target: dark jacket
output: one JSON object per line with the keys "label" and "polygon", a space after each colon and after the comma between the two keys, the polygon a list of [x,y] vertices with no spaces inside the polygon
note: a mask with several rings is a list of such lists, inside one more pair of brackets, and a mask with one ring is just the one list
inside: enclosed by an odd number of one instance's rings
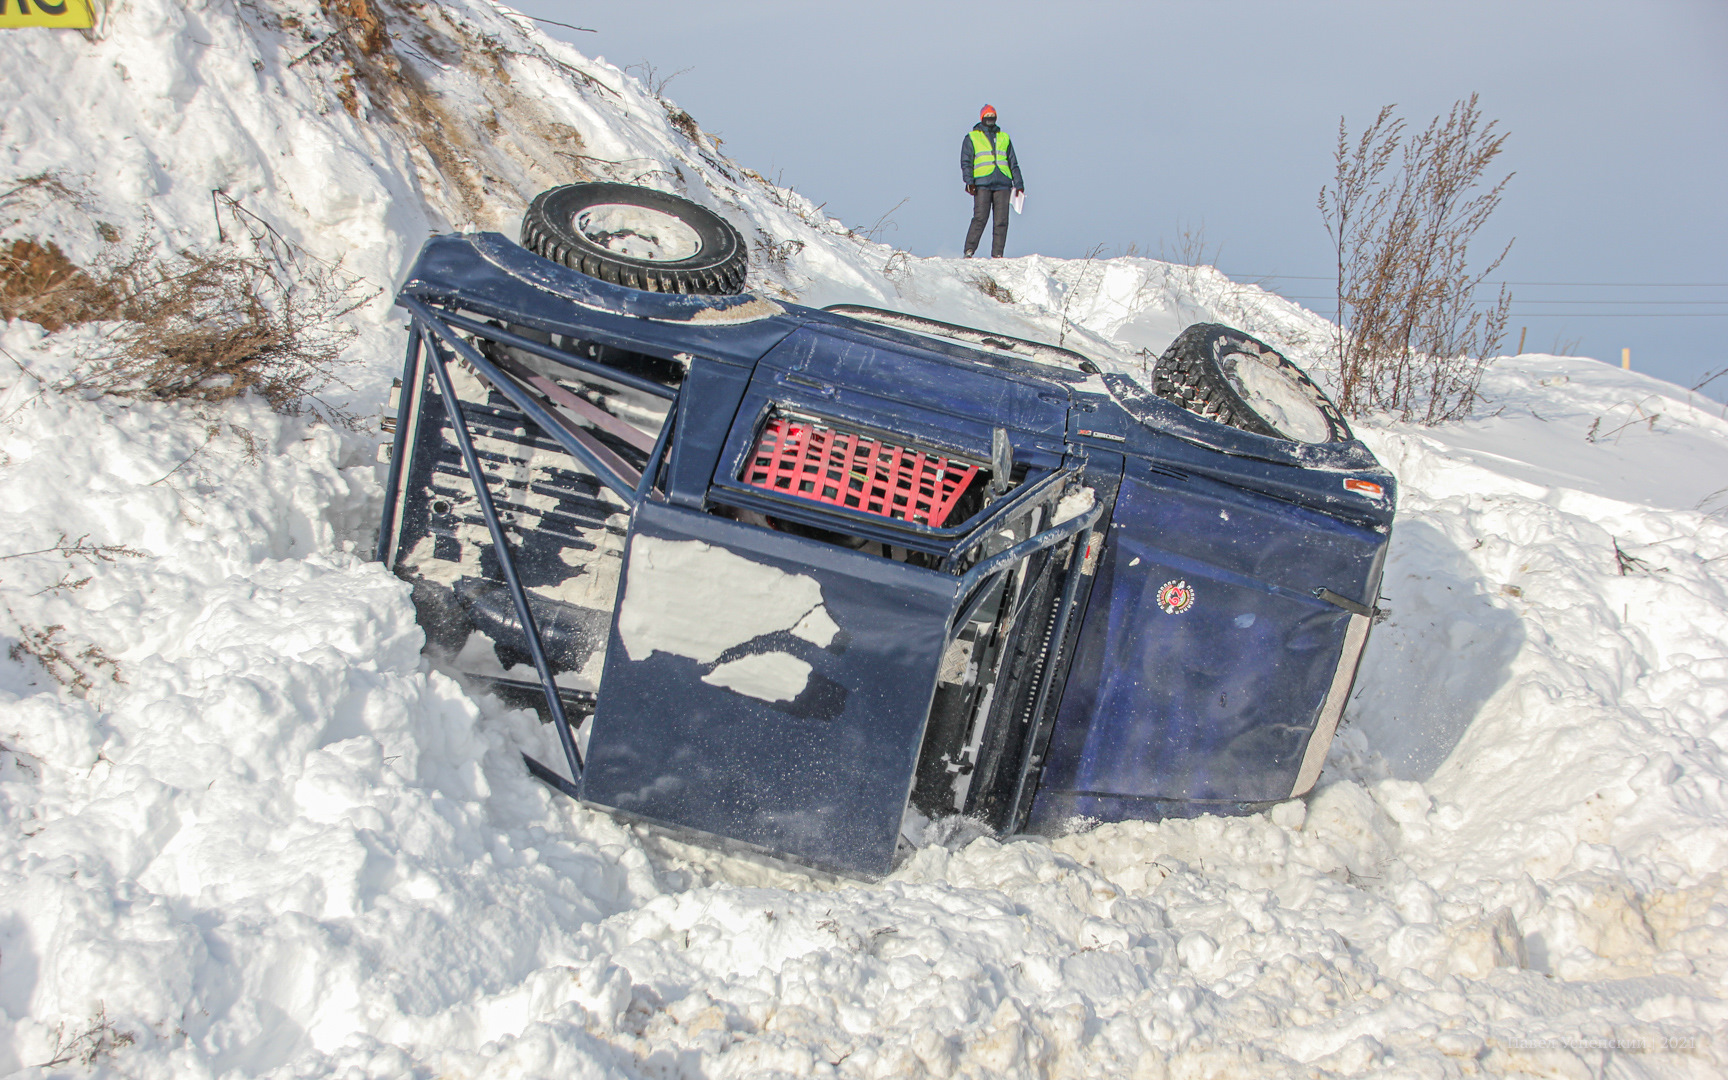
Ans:
{"label": "dark jacket", "polygon": [[[969,133],[962,140],[961,166],[964,185],[991,188],[1011,187],[1022,191],[1025,187],[1014,144],[1010,138],[1007,159],[1013,178],[1004,177],[999,171],[980,181],[973,180],[974,150]],[[980,122],[972,129],[986,133],[994,144],[995,131],[986,129],[984,123]]]}

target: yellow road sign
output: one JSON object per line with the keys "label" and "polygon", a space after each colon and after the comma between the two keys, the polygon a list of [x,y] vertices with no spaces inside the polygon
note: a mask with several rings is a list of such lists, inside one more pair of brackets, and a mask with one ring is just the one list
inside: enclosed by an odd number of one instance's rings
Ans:
{"label": "yellow road sign", "polygon": [[90,28],[94,26],[93,12],[90,0],[0,0],[0,28],[40,26],[63,28]]}

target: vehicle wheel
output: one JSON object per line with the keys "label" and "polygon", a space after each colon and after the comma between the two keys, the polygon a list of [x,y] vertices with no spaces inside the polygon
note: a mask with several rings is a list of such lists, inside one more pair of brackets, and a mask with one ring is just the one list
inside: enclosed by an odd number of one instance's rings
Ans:
{"label": "vehicle wheel", "polygon": [[580,183],[553,188],[536,196],[524,216],[520,242],[531,251],[601,280],[643,290],[687,294],[731,295],[743,291],[749,253],[738,231],[715,213],[683,198],[646,188],[616,183]]}
{"label": "vehicle wheel", "polygon": [[1241,332],[1221,324],[1201,323],[1186,328],[1161,356],[1153,373],[1154,392],[1203,417],[1253,433],[1304,443],[1347,441],[1353,436],[1335,405],[1303,371],[1272,348]]}

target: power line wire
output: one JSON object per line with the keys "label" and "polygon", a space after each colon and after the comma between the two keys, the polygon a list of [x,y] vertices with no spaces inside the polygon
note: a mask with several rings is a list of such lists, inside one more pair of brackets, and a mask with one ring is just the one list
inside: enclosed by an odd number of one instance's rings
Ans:
{"label": "power line wire", "polygon": [[[1605,287],[1628,288],[1636,287],[1685,288],[1728,288],[1728,283],[1671,282],[1667,283],[1633,282],[1557,282],[1496,280],[1481,283],[1487,285],[1545,286],[1576,287]],[[1336,281],[1335,275],[1238,274],[1221,270],[1234,278],[1281,280],[1301,280]]]}
{"label": "power line wire", "polygon": [[1714,305],[1719,306],[1728,304],[1728,300],[1695,300],[1673,299],[1633,300],[1577,300],[1553,298],[1523,298],[1524,303],[1594,305],[1645,305],[1658,304],[1681,305]]}
{"label": "power line wire", "polygon": [[[1529,311],[1514,309],[1508,312],[1508,318],[1646,318],[1650,317],[1669,318],[1713,318],[1728,317],[1728,311],[1710,312],[1631,312]],[[1333,297],[1292,297],[1279,294],[1281,298],[1292,301],[1307,300],[1333,300]]]}
{"label": "power line wire", "polygon": [[1556,286],[1638,288],[1728,288],[1728,283],[1647,283],[1583,282],[1529,282],[1506,281],[1502,282],[1487,282],[1483,284],[1500,284],[1526,286],[1542,286],[1547,285]]}
{"label": "power line wire", "polygon": [[[1601,306],[1608,305],[1650,305],[1655,304],[1678,305],[1728,305],[1728,300],[1676,300],[1672,299],[1640,300],[1573,300],[1553,298],[1524,298],[1521,302],[1532,304],[1557,304]],[[1322,296],[1300,296],[1285,294],[1276,294],[1291,300],[1316,300],[1335,301],[1336,297],[1328,295]],[[1475,300],[1470,303],[1484,305],[1492,305],[1493,301]],[[1514,303],[1520,302],[1515,298]]]}
{"label": "power line wire", "polygon": [[1706,313],[1688,312],[1666,313],[1622,313],[1600,312],[1518,312],[1509,312],[1508,318],[1538,318],[1542,317],[1563,318],[1588,318],[1592,317],[1611,318],[1716,318],[1728,317],[1728,312]]}

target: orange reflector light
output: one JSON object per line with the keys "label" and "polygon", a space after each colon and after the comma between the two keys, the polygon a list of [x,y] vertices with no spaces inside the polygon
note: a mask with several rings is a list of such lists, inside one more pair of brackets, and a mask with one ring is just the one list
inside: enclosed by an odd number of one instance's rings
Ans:
{"label": "orange reflector light", "polygon": [[1346,490],[1356,492],[1374,498],[1380,498],[1384,496],[1384,490],[1381,484],[1355,478],[1345,478],[1342,485]]}

